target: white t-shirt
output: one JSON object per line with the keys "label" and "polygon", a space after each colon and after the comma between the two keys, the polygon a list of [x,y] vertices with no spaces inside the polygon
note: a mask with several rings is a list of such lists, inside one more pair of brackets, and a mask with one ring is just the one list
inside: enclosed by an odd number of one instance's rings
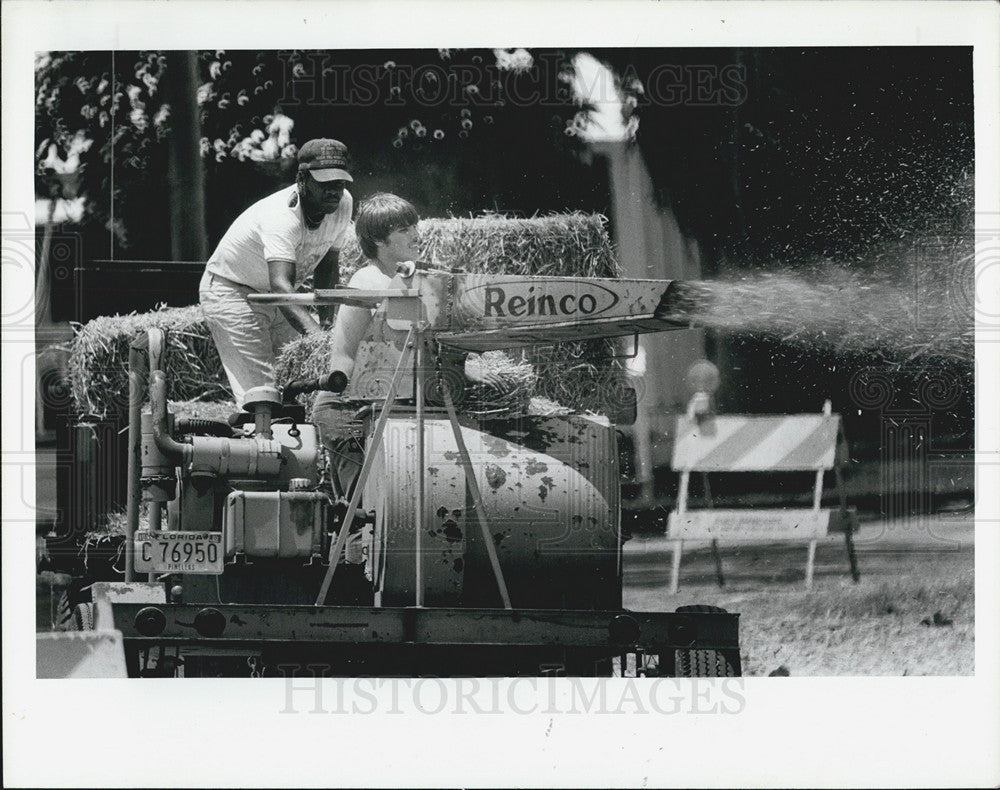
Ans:
{"label": "white t-shirt", "polygon": [[[354,368],[354,362],[360,342],[368,332],[374,310],[355,306],[343,305],[338,310],[332,333],[330,365],[331,370],[341,370],[350,376]],[[355,271],[347,287],[365,290],[383,290],[389,288],[393,279],[383,273],[376,265],[369,264]]]}
{"label": "white t-shirt", "polygon": [[313,271],[330,248],[341,250],[351,224],[353,198],[346,189],[336,212],[325,216],[318,228],[310,230],[306,227],[297,186],[293,185],[264,198],[247,208],[231,225],[208,262],[206,270],[211,273],[262,292],[270,292],[267,260],[288,260],[296,262],[295,285],[299,286]]}

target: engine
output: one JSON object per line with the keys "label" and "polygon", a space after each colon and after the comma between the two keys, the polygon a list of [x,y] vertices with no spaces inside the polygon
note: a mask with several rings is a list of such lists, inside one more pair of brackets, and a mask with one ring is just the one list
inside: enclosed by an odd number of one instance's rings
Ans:
{"label": "engine", "polygon": [[[165,506],[166,528],[138,532],[135,543],[136,570],[178,576],[185,601],[313,604],[333,541],[341,528],[351,479],[340,479],[315,425],[287,416],[275,419],[274,413],[285,408],[276,390],[260,387],[246,395],[253,421],[234,428],[222,422],[176,420],[165,409],[165,376],[156,370],[150,380],[152,411],[142,416],[142,495],[152,512]],[[534,608],[607,609],[620,607],[620,533],[616,434],[603,417],[525,417],[462,427],[493,546],[517,606]],[[416,596],[416,565],[421,564],[423,598],[429,606],[500,607],[484,537],[449,420],[432,409],[425,423],[425,470],[418,469],[416,421],[405,413],[388,421],[355,517],[330,600],[391,606],[412,606]],[[416,518],[417,485],[423,471],[423,520]],[[370,417],[364,433],[373,432]],[[418,521],[422,529],[418,554]]]}

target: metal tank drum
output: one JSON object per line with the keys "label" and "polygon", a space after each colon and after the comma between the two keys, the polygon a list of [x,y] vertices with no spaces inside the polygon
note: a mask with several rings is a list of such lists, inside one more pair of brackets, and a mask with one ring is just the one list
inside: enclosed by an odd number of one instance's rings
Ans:
{"label": "metal tank drum", "polygon": [[[462,431],[483,500],[491,535],[514,608],[611,609],[621,606],[620,509],[616,433],[606,419],[576,416],[528,417],[490,424],[489,433],[463,426]],[[451,426],[447,419],[425,420],[425,501],[421,548],[425,606],[500,607],[501,602]],[[406,606],[415,604],[415,540],[418,473],[416,420],[411,417],[390,419],[364,498],[366,510],[376,512],[372,560],[377,604],[385,606]]]}

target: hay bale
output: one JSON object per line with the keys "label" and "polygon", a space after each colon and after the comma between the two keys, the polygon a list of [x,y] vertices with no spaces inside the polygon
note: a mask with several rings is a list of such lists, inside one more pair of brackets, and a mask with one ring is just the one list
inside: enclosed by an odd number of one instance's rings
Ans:
{"label": "hay bale", "polygon": [[220,400],[232,397],[215,345],[206,326],[200,306],[173,308],[162,306],[148,313],[99,317],[78,328],[72,343],[68,373],[76,413],[93,415],[103,419],[128,412],[128,363],[130,343],[136,335],[150,328],[161,328],[167,331],[164,367],[169,373],[167,380],[168,398],[180,401],[195,400]]}
{"label": "hay bale", "polygon": [[[525,359],[515,360],[502,351],[491,351],[477,356],[482,366],[492,379],[494,384],[480,384],[468,382],[462,395],[456,399],[456,408],[461,412],[474,413],[499,411],[510,414],[524,414],[537,383],[537,375],[531,363]],[[289,343],[276,359],[276,381],[280,387],[295,379],[319,377],[329,372],[330,340],[332,332],[304,336]],[[315,393],[298,396],[310,411],[315,399]]]}
{"label": "hay bale", "polygon": [[[492,213],[466,218],[428,218],[419,223],[421,259],[436,265],[461,268],[469,272],[516,274],[550,276],[619,277],[620,269],[607,233],[607,219],[601,215],[572,212],[532,218],[514,218]],[[341,282],[346,283],[354,272],[367,263],[353,234],[340,253]]]}
{"label": "hay bale", "polygon": [[205,401],[201,400],[179,401],[168,401],[168,410],[178,419],[205,419],[225,422],[232,415],[238,412],[235,402],[231,400],[225,401]]}
{"label": "hay bale", "polygon": [[432,263],[458,267],[470,272],[496,273],[547,276],[616,277],[621,273],[606,231],[606,219],[600,215],[575,212],[544,217],[512,218],[491,214],[475,218],[434,219],[422,221],[420,228],[422,257]]}
{"label": "hay bale", "polygon": [[322,333],[307,334],[291,341],[280,352],[275,362],[275,379],[279,387],[293,380],[319,377],[330,372],[329,363],[331,348],[332,330]]}

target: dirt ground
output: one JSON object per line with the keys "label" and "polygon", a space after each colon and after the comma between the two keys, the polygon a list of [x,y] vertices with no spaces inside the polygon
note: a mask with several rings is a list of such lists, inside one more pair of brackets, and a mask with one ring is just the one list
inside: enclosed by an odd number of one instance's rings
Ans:
{"label": "dirt ground", "polygon": [[970,675],[974,673],[974,582],[973,517],[970,512],[862,523],[855,541],[861,579],[852,582],[842,533],[829,536],[818,543],[812,591],[805,588],[806,544],[720,545],[725,585],[718,586],[714,559],[707,544],[685,544],[678,593],[669,594],[672,543],[661,536],[636,535],[624,545],[624,604],[627,609],[671,611],[677,606],[696,603],[716,605],[741,615],[740,633],[744,675],[764,677],[773,673],[806,676]]}

